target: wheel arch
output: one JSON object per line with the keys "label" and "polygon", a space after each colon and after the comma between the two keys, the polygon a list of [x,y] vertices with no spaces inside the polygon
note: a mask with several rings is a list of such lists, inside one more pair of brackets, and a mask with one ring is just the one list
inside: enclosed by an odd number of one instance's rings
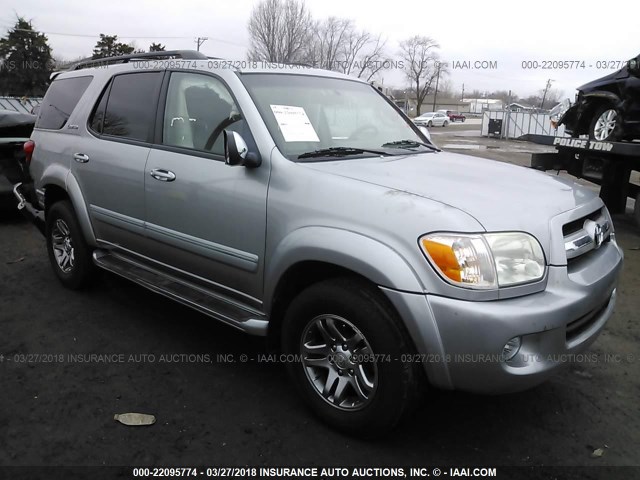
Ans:
{"label": "wheel arch", "polygon": [[621,100],[619,96],[614,93],[605,91],[594,91],[584,95],[585,106],[580,118],[578,126],[578,134],[588,134],[589,128],[593,118],[593,116],[598,109],[604,106],[609,105],[619,110],[621,104]]}
{"label": "wheel arch", "polygon": [[[265,311],[269,312],[269,322],[268,341],[271,348],[278,349],[281,323],[287,307],[293,298],[310,285],[332,277],[351,276],[363,279],[373,285],[411,292],[422,293],[424,288],[412,268],[399,254],[389,247],[375,240],[356,233],[338,229],[319,227],[309,227],[295,231],[283,239],[275,250],[265,276]],[[390,301],[390,307],[397,311]]]}
{"label": "wheel arch", "polygon": [[97,245],[95,236],[84,198],[77,180],[73,174],[67,170],[62,171],[59,166],[52,165],[49,169],[45,170],[42,181],[44,193],[45,209],[45,216],[51,206],[56,202],[62,200],[70,200],[81,227],[83,235],[88,244],[94,247]]}

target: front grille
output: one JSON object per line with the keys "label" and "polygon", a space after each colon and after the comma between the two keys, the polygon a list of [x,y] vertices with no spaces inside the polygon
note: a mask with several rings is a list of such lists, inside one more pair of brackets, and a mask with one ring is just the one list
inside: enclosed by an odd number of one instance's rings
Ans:
{"label": "front grille", "polygon": [[568,343],[578,337],[592,326],[606,309],[610,301],[610,296],[604,303],[593,309],[591,311],[566,325],[566,342]]}
{"label": "front grille", "polygon": [[562,227],[563,232],[563,236],[566,237],[581,230],[583,227],[585,220],[589,220],[596,221],[603,216],[602,208],[586,216],[568,223]]}
{"label": "front grille", "polygon": [[605,212],[602,208],[591,213],[576,220],[566,223],[562,228],[567,262],[570,263],[586,254],[598,249],[603,244],[611,239],[612,226]]}

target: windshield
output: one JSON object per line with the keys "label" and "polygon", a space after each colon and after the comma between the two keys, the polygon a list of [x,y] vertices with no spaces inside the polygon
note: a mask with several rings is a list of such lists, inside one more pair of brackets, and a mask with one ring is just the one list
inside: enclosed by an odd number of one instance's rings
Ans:
{"label": "windshield", "polygon": [[288,158],[294,160],[305,158],[335,159],[342,156],[398,155],[402,154],[428,152],[434,149],[424,145],[425,139],[417,133],[380,93],[368,84],[349,80],[301,75],[277,74],[242,74],[240,77],[251,95],[280,151]]}

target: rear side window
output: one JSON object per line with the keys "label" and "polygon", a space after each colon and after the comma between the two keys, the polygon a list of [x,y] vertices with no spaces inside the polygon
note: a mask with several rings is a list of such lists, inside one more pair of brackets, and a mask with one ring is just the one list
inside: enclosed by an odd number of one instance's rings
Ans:
{"label": "rear side window", "polygon": [[66,124],[69,117],[92,80],[91,76],[57,79],[51,84],[44,97],[35,126],[36,128],[57,130],[63,128]]}
{"label": "rear side window", "polygon": [[138,73],[118,75],[113,78],[110,86],[106,88],[99,100],[89,121],[90,128],[100,134],[125,138],[146,142],[150,141],[155,118],[159,90],[162,78],[162,72],[145,72]]}

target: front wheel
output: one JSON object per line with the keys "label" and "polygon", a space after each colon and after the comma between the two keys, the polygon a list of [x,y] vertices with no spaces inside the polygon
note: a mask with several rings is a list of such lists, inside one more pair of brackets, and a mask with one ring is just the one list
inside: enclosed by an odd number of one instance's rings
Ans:
{"label": "front wheel", "polygon": [[598,141],[613,141],[617,139],[618,135],[618,128],[619,116],[617,110],[609,106],[604,106],[596,110],[589,127],[589,137]]}
{"label": "front wheel", "polygon": [[48,254],[53,270],[63,285],[71,289],[79,289],[89,284],[95,273],[95,267],[91,258],[91,251],[82,234],[80,226],[70,202],[65,200],[53,204],[46,215],[46,226],[45,231]]}
{"label": "front wheel", "polygon": [[333,427],[349,433],[370,437],[380,435],[396,426],[415,399],[419,376],[413,363],[400,361],[412,349],[406,331],[377,288],[357,279],[342,278],[324,281],[311,286],[294,299],[286,313],[283,326],[282,343],[285,353],[297,356],[296,361],[287,363],[289,374],[314,412]]}
{"label": "front wheel", "polygon": [[431,121],[430,120],[427,124],[427,127],[432,127],[433,125]]}

